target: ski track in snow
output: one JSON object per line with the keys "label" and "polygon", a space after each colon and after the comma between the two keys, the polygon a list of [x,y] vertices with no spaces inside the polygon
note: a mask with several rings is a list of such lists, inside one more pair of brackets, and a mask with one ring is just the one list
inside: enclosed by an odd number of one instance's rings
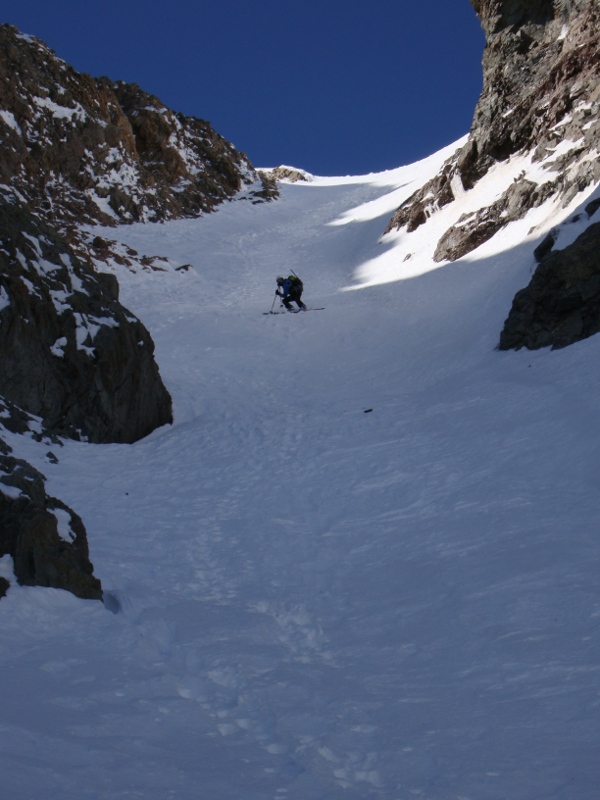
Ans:
{"label": "ski track in snow", "polygon": [[[122,301],[150,327],[161,372],[174,399],[176,423],[131,446],[64,443],[55,466],[47,461],[48,445],[13,438],[15,449],[48,476],[48,490],[74,507],[87,525],[92,560],[106,592],[106,607],[54,590],[13,586],[0,605],[0,756],[5,796],[19,800],[145,799],[285,800],[593,800],[600,780],[597,760],[600,602],[597,585],[598,449],[598,336],[560,352],[498,353],[493,350],[514,293],[528,281],[536,238],[514,247],[545,212],[517,224],[459,263],[435,268],[425,249],[414,256],[427,269],[405,276],[402,239],[378,240],[391,213],[447,156],[443,154],[388,175],[283,186],[282,200],[261,206],[235,202],[200,220],[106,230],[142,252],[193,265],[189,273],[119,273]],[[275,275],[292,270],[302,275],[307,304],[327,306],[322,314],[262,316],[272,303]],[[369,286],[350,292],[367,264]]]}

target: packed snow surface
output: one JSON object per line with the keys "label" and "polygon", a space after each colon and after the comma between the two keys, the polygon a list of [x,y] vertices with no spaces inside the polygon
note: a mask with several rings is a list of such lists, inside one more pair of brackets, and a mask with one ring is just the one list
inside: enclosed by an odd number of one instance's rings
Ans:
{"label": "packed snow surface", "polygon": [[[597,800],[599,783],[600,602],[598,577],[600,338],[595,337],[562,351],[500,353],[494,349],[515,292],[529,281],[535,244],[574,210],[539,209],[454,265],[432,263],[437,236],[481,198],[466,192],[414,234],[381,235],[393,210],[441,166],[447,151],[424,162],[385,174],[281,185],[282,200],[258,206],[240,200],[198,220],[106,230],[143,254],[162,255],[190,270],[118,271],[122,300],[151,330],[162,375],[174,398],[175,424],[134,445],[51,444],[59,463],[48,460],[49,445],[14,436],[10,444],[48,477],[48,491],[71,505],[87,526],[92,561],[105,589],[105,605],[55,590],[12,586],[0,605],[0,765],[3,797],[12,800],[547,800]],[[305,281],[304,301],[325,311],[270,316],[276,276],[294,270]],[[491,199],[505,188],[499,179],[480,188]],[[11,574],[5,557],[0,574]]]}

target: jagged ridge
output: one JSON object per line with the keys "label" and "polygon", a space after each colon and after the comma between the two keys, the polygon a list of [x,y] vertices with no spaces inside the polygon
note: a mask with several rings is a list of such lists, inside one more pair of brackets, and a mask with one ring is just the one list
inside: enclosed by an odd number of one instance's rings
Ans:
{"label": "jagged ridge", "polygon": [[42,214],[46,221],[63,229],[85,222],[113,225],[121,222],[155,221],[199,214],[210,210],[245,186],[260,193],[265,188],[247,158],[213,130],[208,122],[175,112],[136,85],[81,74],[60,59],[43,42],[23,34],[10,25],[0,25],[0,135],[3,146],[0,181],[11,186],[32,211]]}

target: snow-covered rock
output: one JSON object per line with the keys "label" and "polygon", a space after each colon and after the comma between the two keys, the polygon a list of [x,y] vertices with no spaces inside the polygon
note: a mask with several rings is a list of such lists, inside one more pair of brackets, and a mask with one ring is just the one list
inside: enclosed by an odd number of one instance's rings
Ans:
{"label": "snow-covered rock", "polygon": [[141,322],[118,302],[118,282],[114,275],[97,272],[88,261],[76,254],[56,232],[41,223],[8,195],[0,198],[0,280],[3,302],[0,312],[0,394],[43,420],[48,430],[61,435],[86,438],[96,442],[133,442],[171,420],[171,399],[161,380],[155,360],[153,341]]}
{"label": "snow-covered rock", "polygon": [[[597,89],[600,78],[600,64],[597,55],[600,45],[600,11],[595,3],[510,0],[471,0],[486,34],[487,42],[483,60],[484,84],[468,140],[448,159],[438,174],[399,206],[386,231],[412,233],[422,226],[432,227],[430,220],[451,204],[468,206],[444,232],[436,231],[435,261],[455,261],[473,252],[507,226],[550,201],[565,209],[575,201],[585,202],[600,180],[600,96]],[[551,326],[527,337],[521,317],[522,338],[503,337],[503,343],[510,339],[517,346],[530,346],[535,340],[560,347],[600,330],[600,322],[580,325],[572,319],[562,294],[569,281],[567,274],[542,293],[558,313],[545,321]],[[600,295],[584,299],[587,320],[597,317],[593,308],[600,303]],[[481,184],[493,175],[492,191],[481,191]],[[539,309],[530,317],[540,320],[545,314]],[[537,278],[538,286],[544,279],[544,273]],[[529,297],[542,296],[535,290]],[[593,268],[600,273],[600,264]]]}
{"label": "snow-covered rock", "polygon": [[0,137],[3,155],[0,165],[0,182],[12,186],[31,210],[42,214],[45,221],[64,229],[85,221],[109,224],[193,216],[208,211],[259,179],[250,162],[205,121],[174,112],[138,86],[80,74],[60,59],[42,41],[21,34],[11,25],[0,25]]}
{"label": "snow-covered rock", "polygon": [[[93,567],[90,561],[86,532],[80,517],[62,501],[46,494],[44,484],[44,476],[25,461],[8,455],[0,455],[0,557],[8,555],[12,557],[15,578],[20,585],[53,587],[69,591],[83,599],[102,599],[101,583],[93,574]],[[0,583],[0,596],[7,587],[5,578]],[[69,539],[64,535],[61,525],[69,531]]]}

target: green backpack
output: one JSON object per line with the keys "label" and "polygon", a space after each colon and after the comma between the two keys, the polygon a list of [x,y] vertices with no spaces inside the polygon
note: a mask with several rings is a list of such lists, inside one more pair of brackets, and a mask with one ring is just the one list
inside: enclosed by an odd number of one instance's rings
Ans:
{"label": "green backpack", "polygon": [[295,275],[289,275],[288,278],[296,292],[303,292],[303,284],[301,280]]}

